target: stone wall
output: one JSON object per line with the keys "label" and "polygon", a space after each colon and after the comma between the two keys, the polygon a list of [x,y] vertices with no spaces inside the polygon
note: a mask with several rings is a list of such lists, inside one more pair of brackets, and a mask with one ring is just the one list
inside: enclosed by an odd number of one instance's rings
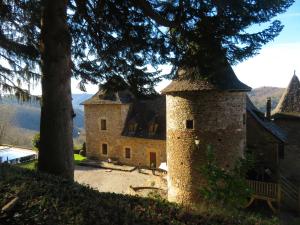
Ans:
{"label": "stone wall", "polygon": [[268,168],[272,170],[272,175],[271,180],[266,181],[277,181],[278,175],[279,158],[278,151],[278,146],[281,142],[270,133],[263,128],[252,116],[250,113],[247,113],[247,150],[253,153],[255,160],[256,167],[257,172],[264,173],[264,168]]}
{"label": "stone wall", "polygon": [[[146,167],[150,167],[150,152],[155,152],[156,154],[156,164],[158,168],[162,162],[166,162],[166,141],[164,140],[155,140],[138,138],[126,137],[122,137],[120,140],[120,146],[115,148],[117,148],[117,154],[115,154],[120,156],[120,161],[125,164],[135,165],[139,165]],[[131,149],[132,156],[129,160],[124,157],[125,152],[124,148],[126,147],[130,147]]]}
{"label": "stone wall", "polygon": [[[121,135],[130,106],[129,104],[99,104],[97,105],[85,105],[85,120],[86,132],[87,154],[88,158],[93,158],[101,160],[106,160],[109,158],[113,158],[118,159],[119,162],[130,165],[139,165],[149,167],[150,165],[150,152],[156,152],[156,162],[157,166],[166,161],[166,140],[156,140],[121,136]],[[107,131],[100,131],[100,119],[106,119],[107,123]],[[104,143],[108,145],[108,155],[102,155],[102,144]],[[131,149],[131,158],[125,158],[125,149],[126,147]]]}
{"label": "stone wall", "polygon": [[[199,194],[199,187],[204,184],[204,180],[201,176],[199,169],[205,161],[207,146],[210,145],[215,152],[219,165],[225,168],[230,168],[239,157],[243,155],[243,151],[245,146],[246,131],[245,118],[245,103],[245,93],[241,92],[229,92],[208,91],[204,92],[178,92],[167,96],[167,151],[168,173],[168,200],[186,204],[194,203],[198,204],[201,197]],[[185,128],[186,120],[194,120],[194,129],[190,130]],[[199,148],[195,144],[195,140],[197,136],[200,141]]]}
{"label": "stone wall", "polygon": [[300,129],[299,131],[300,125],[300,119],[277,119],[276,118],[275,123],[285,131],[287,132],[288,136],[288,143],[286,144],[285,151],[285,157],[283,161],[282,159],[281,166],[282,172],[284,176],[285,176],[295,183],[299,186],[300,186]]}
{"label": "stone wall", "polygon": [[[97,104],[99,105],[93,104],[95,105],[85,105],[85,119],[87,152],[87,156],[93,158],[98,158],[101,156],[100,153],[101,143],[109,142],[108,147],[111,141],[119,139],[121,135],[127,114],[129,109],[129,105],[113,104],[106,105],[102,104]],[[100,119],[107,119],[107,130],[103,131],[100,130]]]}

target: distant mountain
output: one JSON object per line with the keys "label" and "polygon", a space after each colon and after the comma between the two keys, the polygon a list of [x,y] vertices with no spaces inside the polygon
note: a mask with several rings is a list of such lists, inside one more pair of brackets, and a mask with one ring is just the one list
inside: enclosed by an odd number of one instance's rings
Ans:
{"label": "distant mountain", "polygon": [[78,108],[82,110],[83,110],[83,106],[79,104],[81,104],[84,101],[93,96],[91,95],[93,94],[89,94],[86,93],[82,94],[73,94],[72,96],[73,100],[72,98],[72,103],[74,108]]}
{"label": "distant mountain", "polygon": [[[0,104],[19,105],[23,106],[40,107],[40,103],[37,101],[22,102],[18,101],[16,97],[13,95],[5,95],[0,98]],[[92,96],[92,94],[89,94],[85,93],[83,94],[73,94],[72,97],[72,104],[74,109],[78,108],[83,110],[83,106],[81,105],[80,104]]]}
{"label": "distant mountain", "polygon": [[255,104],[258,109],[259,109],[263,112],[265,112],[266,105],[266,101],[268,97],[271,97],[272,101],[272,109],[274,109],[278,103],[285,89],[284,88],[272,87],[259,87],[261,88],[256,88],[254,89],[249,93],[248,94],[253,103]]}

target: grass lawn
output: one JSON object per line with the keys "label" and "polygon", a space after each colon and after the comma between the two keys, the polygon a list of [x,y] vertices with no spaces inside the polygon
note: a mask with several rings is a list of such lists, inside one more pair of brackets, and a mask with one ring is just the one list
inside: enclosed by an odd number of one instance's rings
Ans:
{"label": "grass lawn", "polygon": [[[35,166],[37,162],[37,160],[35,160],[33,161],[27,162],[19,164],[16,165],[16,166],[27,169],[34,170],[35,170],[35,167],[37,166]],[[79,163],[87,159],[85,158],[87,157],[82,156],[78,154],[74,154],[74,161],[75,165],[79,165]]]}
{"label": "grass lawn", "polygon": [[81,162],[87,159],[85,158],[87,157],[82,156],[78,154],[74,154],[74,161],[76,165],[77,163],[77,165]]}
{"label": "grass lawn", "polygon": [[17,167],[25,168],[26,169],[35,170],[35,167],[37,166],[35,166],[37,162],[37,160],[33,160],[33,161],[21,163],[20,164],[16,164]]}

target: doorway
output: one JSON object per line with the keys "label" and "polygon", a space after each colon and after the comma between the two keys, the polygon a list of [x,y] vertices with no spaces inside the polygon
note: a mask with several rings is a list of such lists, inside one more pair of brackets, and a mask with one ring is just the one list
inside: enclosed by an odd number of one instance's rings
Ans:
{"label": "doorway", "polygon": [[154,166],[152,167],[156,168],[157,164],[156,166],[156,152],[150,152],[150,167]]}

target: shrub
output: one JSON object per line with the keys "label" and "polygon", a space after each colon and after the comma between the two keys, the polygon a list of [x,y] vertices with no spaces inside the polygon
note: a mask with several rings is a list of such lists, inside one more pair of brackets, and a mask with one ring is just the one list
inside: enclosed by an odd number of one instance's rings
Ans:
{"label": "shrub", "polygon": [[0,207],[4,206],[17,196],[19,200],[9,212],[5,212],[0,213],[0,224],[20,225],[37,224],[78,225],[88,225],[92,224],[111,225],[118,225],[122,224],[133,225],[148,225],[152,224],[159,225],[167,224],[212,225],[250,225],[261,224],[265,225],[276,224],[272,221],[240,213],[234,216],[223,216],[201,215],[188,212],[176,205],[165,201],[159,201],[155,199],[137,197],[111,193],[101,193],[86,186],[81,185],[75,182],[67,181],[57,177],[8,165],[0,164]]}
{"label": "shrub", "polygon": [[206,156],[207,154],[207,161],[205,165],[200,168],[201,172],[208,183],[203,187],[200,188],[200,192],[208,202],[212,203],[216,206],[224,207],[232,209],[236,209],[242,207],[247,203],[247,199],[251,196],[252,191],[248,186],[246,180],[246,175],[248,171],[252,168],[253,164],[253,159],[250,155],[246,155],[246,157],[238,160],[233,168],[226,170],[218,166],[215,155],[211,147],[208,145]]}
{"label": "shrub", "polygon": [[39,150],[40,146],[40,133],[36,133],[33,138],[32,141],[32,145],[35,150]]}

